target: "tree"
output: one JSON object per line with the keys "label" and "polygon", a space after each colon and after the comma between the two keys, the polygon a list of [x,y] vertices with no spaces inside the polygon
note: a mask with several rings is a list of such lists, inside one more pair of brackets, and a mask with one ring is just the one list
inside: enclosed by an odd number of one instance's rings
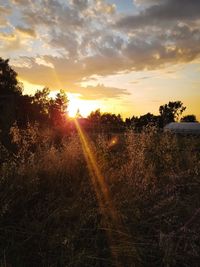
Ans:
{"label": "tree", "polygon": [[57,94],[55,99],[51,99],[49,103],[49,114],[50,120],[54,126],[64,126],[64,125],[66,121],[67,115],[68,99],[66,94],[64,90],[59,90],[61,91]]}
{"label": "tree", "polygon": [[195,115],[188,115],[184,116],[182,119],[181,117],[181,122],[198,122]]}
{"label": "tree", "polygon": [[150,113],[148,113],[146,114],[142,116],[141,115],[137,122],[137,126],[140,128],[143,128],[147,126],[147,125],[158,126],[159,120],[159,116],[156,116]]}
{"label": "tree", "polygon": [[1,130],[0,137],[2,142],[6,145],[9,143],[9,131],[11,126],[17,118],[17,114],[18,108],[20,108],[19,102],[19,98],[21,98],[22,94],[22,85],[18,82],[17,78],[17,74],[9,65],[9,60],[7,59],[5,60],[0,57],[0,111],[1,109],[0,118],[0,126]]}
{"label": "tree", "polygon": [[88,117],[88,121],[92,128],[96,130],[102,130],[107,132],[110,131],[121,131],[124,125],[123,121],[120,114],[116,115],[117,114],[107,113],[109,112],[101,113],[99,108],[95,111],[91,112],[89,116]]}
{"label": "tree", "polygon": [[100,109],[95,110],[97,111],[92,111],[88,117],[88,119],[91,123],[98,124],[100,123],[101,117],[101,113]]}
{"label": "tree", "polygon": [[142,130],[149,125],[157,127],[159,126],[160,116],[157,116],[150,113],[148,113],[143,115],[139,117],[132,116],[134,117],[127,119],[126,120],[126,125],[131,128],[135,130],[140,132]]}
{"label": "tree", "polygon": [[174,122],[178,120],[180,116],[186,108],[187,107],[184,107],[182,102],[180,101],[176,101],[174,102],[170,102],[167,104],[160,106],[159,110],[160,114],[160,126],[162,127],[171,122]]}
{"label": "tree", "polygon": [[50,100],[49,96],[50,92],[49,88],[46,87],[41,90],[37,90],[33,98],[33,103],[37,104],[39,109],[40,109],[40,112],[44,113],[42,114],[47,114],[48,112],[49,104]]}
{"label": "tree", "polygon": [[0,58],[0,95],[21,95],[22,93],[22,85],[18,82],[17,77],[17,73],[10,67],[9,63],[9,59],[3,60],[5,59]]}
{"label": "tree", "polygon": [[49,110],[50,102],[51,98],[49,96],[50,90],[46,87],[41,90],[37,90],[35,94],[32,98],[32,102],[34,113],[33,119],[34,118],[40,123],[44,124],[48,124],[49,122]]}
{"label": "tree", "polygon": [[108,132],[110,131],[113,132],[117,132],[122,130],[124,125],[123,126],[123,121],[120,114],[118,114],[118,115],[106,112],[101,115],[101,125],[102,125],[104,130]]}

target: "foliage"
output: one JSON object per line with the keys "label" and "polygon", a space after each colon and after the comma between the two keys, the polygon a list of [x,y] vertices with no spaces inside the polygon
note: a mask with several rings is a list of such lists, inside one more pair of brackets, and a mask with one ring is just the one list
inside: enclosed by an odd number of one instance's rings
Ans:
{"label": "foliage", "polygon": [[180,101],[176,101],[174,102],[170,102],[167,104],[160,106],[159,110],[161,118],[161,125],[163,126],[171,122],[177,121],[178,120],[180,116],[186,108],[187,107],[184,107],[182,102]]}
{"label": "foliage", "polygon": [[51,99],[49,103],[49,108],[48,113],[49,111],[49,117],[51,122],[55,127],[64,125],[66,121],[67,111],[68,101],[66,93],[62,90],[60,90],[59,94],[58,92],[55,99]]}
{"label": "foliage", "polygon": [[119,132],[124,130],[124,126],[125,126],[122,118],[120,114],[116,115],[116,114],[109,113],[107,112],[101,113],[100,109],[96,109],[98,110],[91,112],[87,119],[88,119],[88,124],[91,126],[89,127],[95,130],[95,131],[114,132]]}
{"label": "foliage", "polygon": [[5,60],[0,57],[0,95],[8,94],[9,95],[21,95],[22,93],[22,85],[18,82],[17,77],[17,73],[10,67],[8,58]]}
{"label": "foliage", "polygon": [[156,116],[150,113],[148,113],[139,117],[137,117],[133,116],[131,119],[127,119],[126,122],[127,126],[135,130],[136,131],[141,131],[146,127],[149,125],[157,127],[159,127],[160,119],[160,117],[158,116]]}
{"label": "foliage", "polygon": [[[2,266],[20,267],[27,266],[72,266],[76,267],[93,266],[116,266],[113,255],[117,255],[118,264],[122,266],[149,267],[161,266],[165,267],[186,266],[199,267],[200,239],[199,225],[200,185],[200,153],[198,149],[200,142],[199,138],[188,138],[167,134],[160,134],[155,127],[147,127],[143,132],[138,134],[131,131],[113,136],[109,139],[105,134],[97,135],[91,140],[88,136],[93,153],[93,159],[96,159],[98,168],[105,179],[106,189],[111,198],[113,210],[117,210],[120,218],[117,222],[122,221],[121,226],[117,231],[109,218],[105,218],[103,210],[99,206],[98,200],[84,156],[79,138],[77,134],[62,140],[59,144],[55,142],[54,131],[49,129],[41,130],[37,124],[33,125],[29,124],[27,129],[21,129],[15,124],[11,130],[12,139],[16,148],[14,153],[1,147],[0,187],[0,262]],[[115,242],[109,238],[111,232],[115,234]]]}
{"label": "foliage", "polygon": [[181,122],[198,122],[195,115],[188,115],[184,116],[182,119],[181,117]]}
{"label": "foliage", "polygon": [[[8,105],[11,111],[9,115],[5,114],[0,115],[5,117],[3,125],[0,125],[4,131],[3,135],[8,135],[7,128],[8,129],[15,120],[20,127],[26,127],[28,123],[32,123],[37,122],[42,126],[50,126],[55,127],[65,125],[67,112],[68,101],[66,93],[62,90],[58,93],[54,99],[49,96],[50,92],[48,88],[44,88],[43,90],[36,92],[34,96],[22,95],[22,88],[21,84],[17,81],[17,73],[13,70],[9,64],[9,60],[4,60],[0,57],[0,93],[3,97],[1,100],[6,108]],[[8,113],[6,109],[3,113]],[[6,127],[6,123],[9,127]]]}

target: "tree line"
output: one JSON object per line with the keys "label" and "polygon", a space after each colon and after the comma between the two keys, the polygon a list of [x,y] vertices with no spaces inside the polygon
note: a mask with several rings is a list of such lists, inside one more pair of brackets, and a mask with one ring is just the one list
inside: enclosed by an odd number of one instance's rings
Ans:
{"label": "tree line", "polygon": [[[46,87],[41,90],[38,90],[33,96],[23,94],[23,84],[18,81],[16,73],[9,64],[9,60],[0,58],[0,109],[1,113],[0,118],[0,127],[2,131],[6,132],[15,121],[19,127],[26,127],[28,123],[37,122],[42,127],[51,127],[55,129],[62,129],[73,128],[73,122],[69,120],[67,113],[67,109],[69,101],[64,90],[62,90],[57,94],[55,98],[50,97],[50,90]],[[159,115],[148,113],[139,117],[133,116],[124,120],[122,118],[120,114],[103,113],[99,110],[94,111],[86,118],[82,118],[79,115],[78,118],[87,129],[102,129],[105,131],[121,131],[128,128],[130,128],[140,132],[145,127],[150,124],[159,128],[163,128],[167,123],[178,121],[186,108],[181,101],[177,101],[173,102],[170,102],[159,107]],[[181,122],[197,122],[196,115],[188,115],[181,118]]]}

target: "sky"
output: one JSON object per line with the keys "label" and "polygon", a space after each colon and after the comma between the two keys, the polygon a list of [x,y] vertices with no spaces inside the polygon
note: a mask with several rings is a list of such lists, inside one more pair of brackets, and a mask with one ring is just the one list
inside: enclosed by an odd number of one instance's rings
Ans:
{"label": "sky", "polygon": [[182,101],[187,108],[184,114],[196,114],[200,121],[200,0],[194,0],[45,0],[0,0],[0,57],[10,59],[10,63],[16,71],[24,85],[24,93],[33,94],[38,89],[48,86],[53,97],[59,89],[63,89],[67,92],[70,103],[69,109],[71,116],[79,109],[83,116],[87,116],[91,111],[99,108],[104,112],[120,113],[124,117],[130,117],[134,115],[140,115],[150,112],[158,115],[159,106],[170,101]]}

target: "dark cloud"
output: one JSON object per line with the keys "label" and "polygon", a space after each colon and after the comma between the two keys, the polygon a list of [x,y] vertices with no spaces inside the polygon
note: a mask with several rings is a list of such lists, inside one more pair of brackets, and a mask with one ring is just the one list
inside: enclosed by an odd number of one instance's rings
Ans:
{"label": "dark cloud", "polygon": [[77,8],[81,10],[83,10],[87,8],[89,4],[89,0],[72,0],[73,5]]}
{"label": "dark cloud", "polygon": [[146,6],[158,4],[162,1],[164,0],[134,0],[134,3],[137,5],[146,5],[144,6],[148,5]]}
{"label": "dark cloud", "polygon": [[76,27],[81,27],[84,23],[84,21],[78,9],[74,8],[73,7],[55,0],[49,0],[47,1],[35,1],[23,7],[23,18],[24,22],[30,25],[38,25],[50,27],[54,27],[59,26],[61,31],[62,30],[66,30],[66,26],[68,31],[71,26],[75,31]]}
{"label": "dark cloud", "polygon": [[200,0],[164,0],[162,1],[158,1],[153,5],[145,9],[140,13],[136,15],[125,16],[117,22],[117,27],[127,28],[129,29],[133,28],[137,28],[145,26],[155,25],[159,27],[159,23],[170,23],[180,20],[180,21],[189,20],[200,19]]}
{"label": "dark cloud", "polygon": [[[78,56],[79,45],[78,36],[74,33],[73,32],[69,34],[70,33],[61,33],[55,32],[57,31],[52,30],[50,39],[49,44],[56,49],[59,48],[64,49],[64,50],[69,56],[74,58]],[[54,31],[54,33],[52,32]]]}

